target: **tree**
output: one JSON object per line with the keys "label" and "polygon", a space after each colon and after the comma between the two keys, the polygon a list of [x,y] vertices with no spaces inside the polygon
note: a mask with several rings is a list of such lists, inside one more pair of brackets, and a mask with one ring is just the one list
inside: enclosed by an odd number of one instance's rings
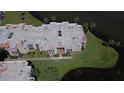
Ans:
{"label": "tree", "polygon": [[2,15],[1,17],[2,21],[4,19],[4,15]]}
{"label": "tree", "polygon": [[1,10],[0,13],[0,20],[4,19],[4,14]]}
{"label": "tree", "polygon": [[115,42],[115,47],[120,47],[120,42],[118,41]]}
{"label": "tree", "polygon": [[113,39],[110,39],[108,43],[109,45],[110,46],[114,46],[115,42]]}
{"label": "tree", "polygon": [[92,22],[90,25],[90,31],[94,30],[96,26],[96,23]]}
{"label": "tree", "polygon": [[44,18],[43,20],[46,24],[47,22],[48,24],[49,20],[48,18]]}
{"label": "tree", "polygon": [[80,18],[79,17],[75,17],[74,20],[74,22],[78,23],[80,20]]}
{"label": "tree", "polygon": [[39,76],[40,72],[38,67],[35,67],[33,71],[33,75],[37,77]]}
{"label": "tree", "polygon": [[25,20],[25,17],[22,17],[22,20]]}
{"label": "tree", "polygon": [[83,25],[85,33],[86,32],[88,32],[89,28],[89,26],[87,22],[86,21]]}
{"label": "tree", "polygon": [[22,11],[21,16],[24,16],[26,14],[23,12]]}
{"label": "tree", "polygon": [[3,48],[0,48],[0,61],[4,61],[7,57],[8,59],[9,54],[8,51]]}
{"label": "tree", "polygon": [[56,16],[52,16],[51,19],[53,22],[56,21]]}

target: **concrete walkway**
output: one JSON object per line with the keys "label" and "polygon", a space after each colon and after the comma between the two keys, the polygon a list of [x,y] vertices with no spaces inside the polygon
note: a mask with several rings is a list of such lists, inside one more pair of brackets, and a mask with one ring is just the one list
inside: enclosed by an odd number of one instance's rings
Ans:
{"label": "concrete walkway", "polygon": [[61,60],[65,59],[63,60],[72,59],[72,57],[50,57],[48,58],[27,58],[29,59],[24,58],[12,59],[7,59],[4,61],[20,61],[27,60],[34,61],[47,60]]}

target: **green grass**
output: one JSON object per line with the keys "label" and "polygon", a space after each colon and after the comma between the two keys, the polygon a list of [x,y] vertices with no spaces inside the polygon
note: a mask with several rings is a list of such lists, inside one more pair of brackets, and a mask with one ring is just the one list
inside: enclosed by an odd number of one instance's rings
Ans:
{"label": "green grass", "polygon": [[[45,61],[47,60],[43,61],[33,61],[33,64],[36,66],[34,67],[38,67],[40,72],[40,75],[38,76],[38,80],[61,80],[62,77],[69,71],[73,69],[84,67],[88,67],[103,68],[111,67],[116,64],[118,57],[118,53],[112,48],[106,47],[102,45],[102,41],[93,35],[90,32],[86,34],[87,39],[87,43],[86,47],[83,51],[79,52],[77,52],[73,53],[73,58],[71,61],[70,59],[66,60],[51,60]],[[52,71],[52,69],[47,69],[49,68],[51,67],[55,68],[55,71]]]}
{"label": "green grass", "polygon": [[26,11],[24,13],[26,14],[24,16],[25,20],[22,20],[21,12],[13,11],[8,11],[4,13],[4,19],[3,19],[1,24],[0,25],[12,24],[16,24],[21,23],[31,24],[35,26],[39,26],[43,23],[41,21],[33,17],[30,13]]}

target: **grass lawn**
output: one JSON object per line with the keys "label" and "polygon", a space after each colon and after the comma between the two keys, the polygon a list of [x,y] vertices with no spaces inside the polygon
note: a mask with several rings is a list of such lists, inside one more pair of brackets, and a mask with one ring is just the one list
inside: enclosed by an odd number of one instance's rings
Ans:
{"label": "grass lawn", "polygon": [[33,61],[33,63],[35,66],[35,67],[39,68],[40,74],[38,77],[38,80],[61,80],[61,79],[69,70],[83,67],[89,67],[104,68],[111,67],[116,64],[118,57],[118,53],[112,48],[106,47],[102,45],[102,41],[93,35],[89,32],[86,35],[87,39],[87,43],[86,47],[83,51],[79,52],[77,52],[73,53],[73,59],[63,60],[51,60],[45,61],[47,60],[43,61]]}
{"label": "grass lawn", "polygon": [[[12,11],[8,11],[4,13],[4,18],[1,23],[0,25],[13,24],[23,23],[30,24],[37,26],[41,25],[43,23],[41,21],[33,17],[30,13],[26,11],[25,12],[24,11],[25,15],[21,15],[22,12]],[[24,19],[26,20],[22,20],[22,17],[26,18]]]}

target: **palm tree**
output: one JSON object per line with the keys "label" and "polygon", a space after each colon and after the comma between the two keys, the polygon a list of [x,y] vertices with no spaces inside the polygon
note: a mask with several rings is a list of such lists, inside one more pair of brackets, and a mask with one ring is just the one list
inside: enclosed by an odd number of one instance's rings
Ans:
{"label": "palm tree", "polygon": [[23,12],[22,11],[21,16],[24,16],[26,14]]}
{"label": "palm tree", "polygon": [[0,13],[0,20],[4,19],[4,14],[1,10]]}
{"label": "palm tree", "polygon": [[90,25],[90,31],[94,30],[95,26],[96,28],[96,23],[94,22],[93,21]]}
{"label": "palm tree", "polygon": [[115,44],[115,47],[120,47],[120,42],[118,40]]}
{"label": "palm tree", "polygon": [[56,16],[52,16],[51,19],[53,22],[56,21]]}
{"label": "palm tree", "polygon": [[89,30],[89,26],[87,22],[86,21],[83,25],[85,33],[86,32],[90,31]]}
{"label": "palm tree", "polygon": [[38,68],[39,67],[35,67],[33,73],[32,74],[37,77],[39,76],[40,72]]}
{"label": "palm tree", "polygon": [[25,20],[25,17],[20,18],[23,20]]}
{"label": "palm tree", "polygon": [[48,24],[49,20],[48,18],[44,18],[43,20],[46,24],[47,22]]}
{"label": "palm tree", "polygon": [[115,42],[113,39],[110,39],[108,43],[109,45],[110,46],[114,46]]}
{"label": "palm tree", "polygon": [[0,48],[0,61],[4,61],[7,57],[8,59],[9,54],[8,51],[3,48]]}
{"label": "palm tree", "polygon": [[79,17],[75,17],[74,20],[74,22],[78,23],[80,20],[80,18]]}

